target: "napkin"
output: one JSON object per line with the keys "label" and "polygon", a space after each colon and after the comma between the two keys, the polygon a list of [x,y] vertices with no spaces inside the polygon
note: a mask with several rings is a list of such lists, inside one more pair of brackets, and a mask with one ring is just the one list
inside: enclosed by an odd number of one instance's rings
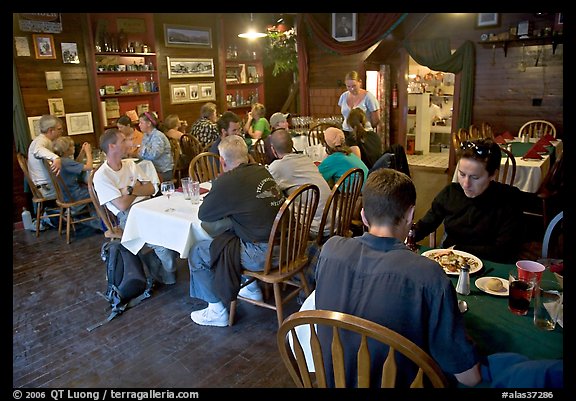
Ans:
{"label": "napkin", "polygon": [[534,149],[534,147],[533,145],[522,157],[522,159],[535,160],[541,160],[543,159],[541,155]]}
{"label": "napkin", "polygon": [[545,134],[542,138],[542,139],[546,139],[548,142],[553,141],[557,140],[550,134]]}
{"label": "napkin", "polygon": [[543,137],[536,142],[536,143],[541,145],[544,146],[550,146],[551,144],[550,140],[549,140],[544,137]]}
{"label": "napkin", "polygon": [[559,309],[557,311],[557,324],[559,324],[562,328],[563,326],[563,304],[560,304],[556,302],[550,302],[548,303],[544,303],[544,306],[546,309],[550,314],[550,315],[554,315],[555,309]]}
{"label": "napkin", "polygon": [[534,150],[537,152],[548,153],[548,151],[543,144],[538,141],[530,148]]}
{"label": "napkin", "polygon": [[209,190],[204,188],[200,187],[200,193],[201,195],[209,192]]}
{"label": "napkin", "polygon": [[515,139],[514,138],[514,136],[509,132],[507,131],[501,134],[501,135],[506,141],[506,139],[511,140]]}
{"label": "napkin", "polygon": [[494,138],[494,141],[499,144],[504,144],[506,142],[502,135],[499,135]]}

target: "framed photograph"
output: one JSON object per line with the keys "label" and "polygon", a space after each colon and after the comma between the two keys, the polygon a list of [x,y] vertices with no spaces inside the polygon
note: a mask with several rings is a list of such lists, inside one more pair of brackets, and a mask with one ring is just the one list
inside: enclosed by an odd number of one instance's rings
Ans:
{"label": "framed photograph", "polygon": [[189,99],[193,101],[199,101],[200,98],[199,93],[199,88],[198,84],[190,84],[189,87]]}
{"label": "framed photograph", "polygon": [[75,43],[61,43],[62,53],[62,57],[63,63],[67,63],[78,64],[80,63],[78,55],[77,44]]}
{"label": "framed photograph", "polygon": [[63,100],[62,98],[50,98],[49,100],[48,98],[48,102],[50,113],[50,114],[59,117],[64,117],[65,115],[64,105]]}
{"label": "framed photograph", "polygon": [[39,122],[42,116],[35,116],[31,117],[27,117],[29,126],[30,134],[32,140],[36,138],[36,136],[40,135],[40,131]]}
{"label": "framed photograph", "polygon": [[214,70],[213,59],[203,59],[181,58],[175,58],[167,57],[168,79],[177,78],[214,77]]}
{"label": "framed photograph", "polygon": [[170,84],[170,94],[171,104],[190,103],[189,86],[190,85],[182,83],[183,84]]}
{"label": "framed photograph", "polygon": [[357,33],[357,13],[332,13],[332,37],[336,40],[341,42],[350,41],[355,41]]}
{"label": "framed photograph", "polygon": [[61,73],[60,71],[45,71],[45,76],[47,88],[47,90],[62,90],[63,88],[63,83]]}
{"label": "framed photograph", "polygon": [[496,27],[500,25],[500,22],[499,13],[477,13],[476,19],[476,23],[475,28],[479,28]]}
{"label": "framed photograph", "polygon": [[215,93],[215,82],[200,82],[199,84],[198,82],[199,94],[199,99],[202,101],[216,100]]}
{"label": "framed photograph", "polygon": [[36,59],[56,59],[56,54],[54,46],[53,35],[47,34],[33,34],[33,39]]}
{"label": "framed photograph", "polygon": [[195,27],[179,25],[164,24],[165,47],[184,47],[191,48],[189,47],[212,48],[212,42],[211,29],[206,27]]}
{"label": "framed photograph", "polygon": [[66,114],[66,123],[67,127],[68,135],[76,135],[81,134],[90,133],[94,132],[93,125],[92,116],[92,112],[81,112],[79,113],[70,113]]}

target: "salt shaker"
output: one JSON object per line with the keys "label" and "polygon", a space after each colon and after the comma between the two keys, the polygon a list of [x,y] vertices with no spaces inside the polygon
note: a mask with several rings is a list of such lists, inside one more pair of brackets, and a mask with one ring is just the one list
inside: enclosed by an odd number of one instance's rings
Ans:
{"label": "salt shaker", "polygon": [[462,266],[461,265],[459,277],[456,288],[456,292],[463,295],[468,295],[470,292],[470,278],[469,276],[470,268],[468,264],[466,264]]}

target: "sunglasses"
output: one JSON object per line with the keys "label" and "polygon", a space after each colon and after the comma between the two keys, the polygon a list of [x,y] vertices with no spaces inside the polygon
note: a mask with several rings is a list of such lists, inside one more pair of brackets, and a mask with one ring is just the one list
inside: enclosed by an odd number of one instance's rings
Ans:
{"label": "sunglasses", "polygon": [[491,150],[489,146],[484,144],[478,144],[474,142],[468,141],[466,141],[461,143],[460,148],[463,150],[472,149],[475,153],[477,155],[481,157],[486,157],[490,155],[491,154]]}

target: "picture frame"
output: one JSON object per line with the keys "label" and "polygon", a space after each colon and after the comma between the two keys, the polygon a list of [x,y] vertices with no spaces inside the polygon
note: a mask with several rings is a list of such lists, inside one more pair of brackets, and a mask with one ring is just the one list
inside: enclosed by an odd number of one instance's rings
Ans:
{"label": "picture frame", "polygon": [[55,116],[58,117],[63,117],[65,116],[65,112],[63,98],[49,98],[48,100],[48,104],[50,112],[50,114]]}
{"label": "picture frame", "polygon": [[357,36],[357,13],[332,13],[332,36],[335,40],[340,42],[355,41]]}
{"label": "picture frame", "polygon": [[175,104],[188,103],[190,102],[190,92],[189,85],[184,83],[175,84],[171,83],[170,86],[170,96],[171,104]]}
{"label": "picture frame", "polygon": [[165,47],[206,48],[212,48],[212,38],[211,29],[207,27],[197,27],[181,25],[164,24],[164,29]]}
{"label": "picture frame", "polygon": [[37,136],[41,134],[40,128],[39,126],[39,122],[42,116],[33,116],[27,118],[30,132],[30,136],[33,141]]}
{"label": "picture frame", "polygon": [[94,132],[93,126],[92,113],[90,112],[81,112],[77,113],[70,113],[66,114],[66,123],[67,127],[68,135],[76,135],[90,133]]}
{"label": "picture frame", "polygon": [[53,35],[49,34],[33,34],[33,39],[36,59],[56,59],[56,54],[54,44]]}
{"label": "picture frame", "polygon": [[64,63],[79,64],[80,62],[78,54],[77,44],[75,43],[61,43],[62,55],[63,64]]}
{"label": "picture frame", "polygon": [[215,91],[216,93],[215,82],[200,82],[199,84],[198,82],[199,94],[199,100],[202,101],[216,100]]}
{"label": "picture frame", "polygon": [[170,96],[171,104],[179,104],[199,102],[214,101],[216,100],[216,86],[214,81],[208,82],[196,82],[174,83],[170,83]]}
{"label": "picture frame", "polygon": [[476,29],[481,28],[496,27],[500,26],[500,13],[476,13],[476,22],[475,27]]}
{"label": "picture frame", "polygon": [[167,57],[168,79],[179,78],[211,77],[214,77],[214,66],[213,59],[177,58]]}

